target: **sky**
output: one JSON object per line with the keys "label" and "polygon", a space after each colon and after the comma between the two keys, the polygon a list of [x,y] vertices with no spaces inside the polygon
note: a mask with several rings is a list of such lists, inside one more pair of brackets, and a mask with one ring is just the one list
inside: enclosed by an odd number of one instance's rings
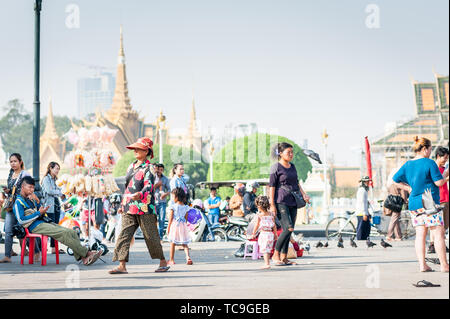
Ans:
{"label": "sky", "polygon": [[[414,0],[380,1],[344,0],[340,1],[264,0],[43,0],[41,19],[41,115],[46,116],[50,94],[52,96],[54,115],[77,115],[77,80],[95,73],[87,66],[102,66],[115,74],[119,44],[119,27],[123,25],[124,42],[129,92],[132,106],[149,122],[155,119],[162,107],[172,130],[187,130],[192,97],[195,96],[197,116],[204,130],[210,125],[219,134],[227,123],[256,123],[260,129],[288,137],[300,145],[307,139],[309,148],[323,154],[321,135],[324,129],[329,133],[328,152],[339,165],[360,165],[359,149],[365,136],[374,141],[383,134],[386,123],[415,117],[414,101],[411,79],[427,82],[434,81],[433,69],[441,75],[449,75],[449,2],[445,0],[418,1]],[[31,111],[33,103],[34,15],[32,0],[11,1],[1,0],[0,23],[0,106],[17,97]],[[74,19],[78,10],[80,20]]]}

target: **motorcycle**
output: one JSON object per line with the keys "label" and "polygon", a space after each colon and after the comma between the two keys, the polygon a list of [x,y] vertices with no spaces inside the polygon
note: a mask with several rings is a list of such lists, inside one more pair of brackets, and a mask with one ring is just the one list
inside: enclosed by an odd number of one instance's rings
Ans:
{"label": "motorcycle", "polygon": [[204,241],[202,242],[217,241],[228,241],[228,237],[226,232],[220,224],[211,224],[202,207],[194,205],[194,208],[198,210],[201,214],[202,218],[201,220],[190,233],[192,242],[199,242]]}
{"label": "motorcycle", "polygon": [[249,223],[248,222],[244,217],[237,217],[228,215],[226,224],[225,225],[225,230],[229,239],[235,241],[245,241],[247,240],[246,235],[246,231]]}

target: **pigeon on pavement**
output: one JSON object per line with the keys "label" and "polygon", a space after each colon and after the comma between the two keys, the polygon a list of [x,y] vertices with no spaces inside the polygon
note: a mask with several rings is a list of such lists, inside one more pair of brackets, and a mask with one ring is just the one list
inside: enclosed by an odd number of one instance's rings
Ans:
{"label": "pigeon on pavement", "polygon": [[392,245],[391,245],[383,240],[384,239],[381,239],[381,243],[380,244],[383,248],[392,247]]}
{"label": "pigeon on pavement", "polygon": [[369,238],[368,238],[366,242],[368,248],[371,248],[377,244],[372,242],[371,242]]}

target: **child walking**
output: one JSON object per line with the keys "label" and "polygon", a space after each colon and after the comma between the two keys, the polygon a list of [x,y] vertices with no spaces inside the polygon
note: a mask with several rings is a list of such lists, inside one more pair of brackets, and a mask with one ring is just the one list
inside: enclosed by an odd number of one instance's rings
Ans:
{"label": "child walking", "polygon": [[190,257],[188,243],[191,241],[188,228],[187,227],[187,213],[190,208],[186,203],[187,198],[186,194],[182,188],[176,188],[171,191],[173,198],[173,204],[169,208],[167,234],[168,232],[168,239],[171,244],[170,247],[170,258],[167,265],[175,265],[174,259],[175,247],[177,245],[182,245],[184,249],[186,256],[186,264],[192,266],[193,262]]}
{"label": "child walking", "polygon": [[256,238],[256,233],[260,231],[258,238],[258,244],[260,253],[264,254],[265,265],[260,268],[264,269],[270,269],[270,255],[273,248],[274,244],[277,239],[277,230],[275,222],[275,218],[273,213],[269,212],[270,205],[269,200],[267,196],[258,196],[255,200],[256,207],[258,208],[257,221],[252,234],[251,238]]}

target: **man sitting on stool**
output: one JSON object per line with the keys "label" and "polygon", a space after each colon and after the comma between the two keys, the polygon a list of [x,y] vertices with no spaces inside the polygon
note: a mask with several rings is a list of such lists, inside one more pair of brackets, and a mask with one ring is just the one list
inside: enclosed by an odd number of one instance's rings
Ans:
{"label": "man sitting on stool", "polygon": [[72,249],[74,252],[74,256],[77,261],[81,259],[86,266],[93,264],[100,256],[102,252],[100,251],[89,251],[88,248],[81,245],[77,234],[74,230],[63,227],[43,219],[49,207],[41,207],[41,205],[30,198],[34,191],[35,187],[35,180],[29,176],[25,176],[23,180],[20,193],[17,197],[13,209],[15,216],[19,223],[31,233],[39,234],[51,237]]}

